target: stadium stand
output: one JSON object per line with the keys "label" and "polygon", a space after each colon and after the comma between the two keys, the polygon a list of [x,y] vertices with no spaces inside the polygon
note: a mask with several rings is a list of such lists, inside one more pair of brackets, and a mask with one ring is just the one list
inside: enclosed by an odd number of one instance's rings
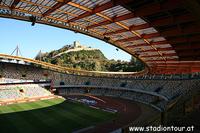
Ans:
{"label": "stadium stand", "polygon": [[7,87],[3,89],[1,87],[0,94],[0,100],[17,99],[24,97],[23,96],[19,91],[19,90],[11,88],[7,88]]}
{"label": "stadium stand", "polygon": [[106,88],[100,88],[82,87],[61,87],[63,88],[58,88],[59,92],[59,94],[63,96],[72,95],[82,95],[86,94],[87,95],[104,96],[114,97],[131,100],[136,101],[147,104],[154,107],[155,108],[159,110],[163,110],[164,108],[164,107],[167,103],[162,102],[163,104],[162,106],[158,104],[158,106],[152,104],[159,102],[157,101],[161,101],[159,100],[158,96],[156,96],[148,94],[143,93],[135,92],[131,90],[125,90]]}
{"label": "stadium stand", "polygon": [[[8,63],[4,62],[0,63],[1,73],[1,80],[9,79],[26,80],[38,81],[43,80],[52,80],[53,87],[74,88],[72,89],[67,89],[68,93],[66,94],[70,94],[78,93],[83,94],[88,90],[78,89],[74,89],[77,88],[83,87],[92,88],[96,88],[91,90],[90,94],[118,97],[124,98],[131,99],[136,101],[145,102],[150,105],[160,106],[158,107],[164,109],[168,102],[172,101],[178,97],[182,94],[185,94],[192,89],[198,88],[199,80],[199,73],[195,73],[187,75],[155,75],[137,76],[133,78],[120,78],[98,77],[84,76],[68,74],[65,74],[41,68],[37,66],[20,64]],[[151,100],[153,99],[160,99],[158,100]],[[155,96],[157,98],[151,98]],[[40,95],[40,93],[37,94]]]}
{"label": "stadium stand", "polygon": [[[37,83],[44,81],[52,81],[45,85],[48,86],[53,90],[55,90],[56,94],[63,96],[74,95],[85,95],[106,96],[119,98],[123,99],[132,100],[149,106],[161,112],[147,124],[151,123],[152,125],[169,123],[179,115],[181,116],[185,115],[179,112],[184,112],[185,108],[183,106],[192,96],[188,96],[188,99],[185,99],[186,95],[191,93],[191,90],[194,91],[198,90],[200,85],[200,74],[196,73],[179,75],[154,75],[138,76],[131,78],[99,77],[87,76],[71,74],[66,74],[42,68],[39,66],[35,66],[32,64],[18,64],[6,62],[0,62],[0,83],[1,87],[0,92],[0,105],[5,104],[16,103],[9,100],[20,101],[21,98],[25,101],[35,100],[37,97],[39,101],[42,97],[51,97],[56,96],[45,90],[43,86],[39,86]],[[11,84],[15,84],[15,87],[11,87],[10,83]],[[32,82],[28,84],[25,84],[27,82]],[[183,103],[179,103],[179,101],[183,101]],[[22,82],[23,84],[17,84]],[[188,105],[192,105],[191,103]]]}
{"label": "stadium stand", "polygon": [[52,95],[51,93],[39,85],[37,84],[26,84],[24,85],[7,85],[1,86],[0,91],[0,101],[12,100],[16,100],[26,98],[43,97]]}
{"label": "stadium stand", "polygon": [[[129,0],[121,1],[107,1],[102,0],[96,1],[50,1],[50,4],[45,1],[24,1],[16,0],[12,1],[0,0],[1,6],[0,13],[1,17],[12,18],[22,20],[31,21],[33,27],[36,22],[63,28],[94,37],[121,48],[132,55],[144,62],[147,67],[139,76],[133,73],[128,76],[124,74],[115,75],[111,74],[101,74],[97,72],[82,72],[78,70],[72,70],[38,61],[22,58],[20,60],[27,61],[22,64],[15,64],[20,62],[18,57],[1,54],[2,60],[8,59],[7,63],[0,63],[0,83],[12,83],[10,79],[39,81],[42,80],[51,80],[51,87],[59,90],[59,94],[69,95],[72,94],[88,94],[104,96],[117,97],[130,100],[139,101],[160,109],[163,118],[165,112],[170,116],[176,116],[184,112],[185,114],[186,104],[190,101],[189,106],[193,105],[193,96],[199,95],[198,91],[200,84],[200,67],[199,37],[200,30],[199,21],[199,1],[179,0],[149,0],[151,1],[143,0],[133,1]],[[0,87],[0,99],[18,99],[28,97],[45,96],[50,94],[43,89],[45,88],[32,84],[30,85],[14,85],[18,88],[11,87],[10,85]],[[55,14],[61,15],[64,19],[58,19]],[[86,19],[90,19],[89,23],[84,23]],[[69,13],[64,11],[69,7]],[[15,63],[8,63],[16,59]],[[196,112],[193,118],[199,114]],[[100,77],[103,75],[108,77]],[[61,8],[64,5],[66,8]],[[193,123],[198,123],[198,120]],[[39,8],[32,8],[36,6]],[[96,20],[100,20],[98,23]],[[146,75],[147,73],[152,75]]]}
{"label": "stadium stand", "polygon": [[[177,79],[171,79],[166,80],[160,79],[137,79],[133,80],[129,79],[121,79],[101,78],[95,78],[79,76],[70,75],[66,75],[62,81],[63,81],[65,85],[85,85],[86,82],[90,82],[90,84],[86,86],[92,86],[112,88],[114,87],[119,88],[127,89],[140,90],[157,93],[167,97],[169,99],[179,94],[182,94],[187,93],[192,85],[195,84],[198,79],[189,80]],[[122,83],[126,83],[126,86],[121,86]],[[55,85],[59,85],[55,80]]]}

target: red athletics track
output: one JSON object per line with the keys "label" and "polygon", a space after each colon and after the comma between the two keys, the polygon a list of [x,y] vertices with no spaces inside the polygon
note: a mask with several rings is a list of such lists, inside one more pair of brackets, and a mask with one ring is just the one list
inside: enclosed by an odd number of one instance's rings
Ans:
{"label": "red athletics track", "polygon": [[[142,113],[142,111],[139,104],[130,100],[124,100],[124,99],[109,97],[100,96],[96,97],[102,100],[99,100],[95,99],[95,101],[97,101],[96,107],[105,108],[109,108],[114,109],[118,111],[118,117],[114,120],[109,121],[104,123],[102,123],[96,126],[95,128],[85,131],[85,133],[103,133],[110,132],[117,129],[129,124],[130,123],[137,119]],[[78,95],[71,95],[67,97],[73,98],[77,98],[79,99],[83,98],[92,99],[94,100],[94,98],[88,96]]]}

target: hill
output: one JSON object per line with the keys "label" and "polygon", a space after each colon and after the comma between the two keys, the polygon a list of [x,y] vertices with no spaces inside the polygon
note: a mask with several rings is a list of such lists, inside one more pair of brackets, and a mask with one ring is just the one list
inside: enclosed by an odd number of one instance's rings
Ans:
{"label": "hill", "polygon": [[142,64],[137,60],[134,57],[130,62],[118,60],[110,60],[106,58],[102,52],[98,49],[93,49],[89,47],[82,46],[79,44],[75,44],[78,42],[75,42],[73,46],[69,45],[67,45],[62,48],[58,50],[50,51],[52,52],[39,54],[36,57],[37,60],[41,60],[50,63],[60,65],[65,67],[74,68],[81,70],[98,71],[138,71],[143,69],[143,64]]}

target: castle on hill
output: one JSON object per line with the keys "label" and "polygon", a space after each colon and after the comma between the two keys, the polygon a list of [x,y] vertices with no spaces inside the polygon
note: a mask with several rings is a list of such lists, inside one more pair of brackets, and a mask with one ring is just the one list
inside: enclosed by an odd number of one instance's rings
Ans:
{"label": "castle on hill", "polygon": [[67,50],[56,55],[51,58],[54,58],[60,56],[65,53],[73,52],[78,51],[84,50],[88,51],[93,50],[100,50],[98,49],[89,47],[82,45],[81,45],[79,41],[74,41],[73,44],[64,46],[66,49],[67,47]]}
{"label": "castle on hill", "polygon": [[[62,55],[63,54],[71,52],[79,51],[84,50],[88,51],[95,50],[100,50],[98,49],[89,47],[82,45],[81,45],[79,41],[74,41],[73,44],[70,45],[66,45],[59,50],[63,49],[62,52],[59,53],[53,56],[52,58],[58,57]],[[44,53],[42,53],[41,51],[36,55],[35,59],[40,58],[44,55],[42,54],[46,54]]]}

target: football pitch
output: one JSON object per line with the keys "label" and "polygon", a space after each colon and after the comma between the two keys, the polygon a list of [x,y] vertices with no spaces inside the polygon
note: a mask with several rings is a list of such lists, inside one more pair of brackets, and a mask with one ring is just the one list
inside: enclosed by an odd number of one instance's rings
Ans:
{"label": "football pitch", "polygon": [[116,114],[114,114],[94,109],[82,104],[70,102],[66,100],[56,98],[56,99],[45,100],[33,102],[25,103],[14,104],[5,106],[0,106],[0,133],[70,133],[77,130],[91,126],[94,126],[105,121],[113,120],[116,116]]}

